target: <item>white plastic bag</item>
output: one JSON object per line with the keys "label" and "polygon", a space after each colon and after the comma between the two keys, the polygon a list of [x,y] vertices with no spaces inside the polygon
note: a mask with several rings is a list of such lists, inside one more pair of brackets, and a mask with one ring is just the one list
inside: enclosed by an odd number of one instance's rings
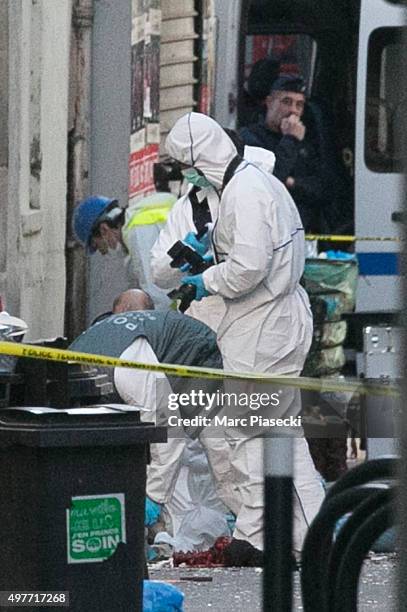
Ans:
{"label": "white plastic bag", "polygon": [[173,525],[173,539],[175,551],[189,552],[206,550],[212,546],[218,537],[231,535],[227,520],[228,510],[217,496],[212,476],[204,450],[198,441],[189,440],[182,458],[182,465],[173,498],[167,506]]}

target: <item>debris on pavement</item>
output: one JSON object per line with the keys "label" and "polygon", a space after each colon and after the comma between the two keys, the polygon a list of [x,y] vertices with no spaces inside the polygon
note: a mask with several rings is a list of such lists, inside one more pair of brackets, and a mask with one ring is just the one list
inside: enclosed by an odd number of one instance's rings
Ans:
{"label": "debris on pavement", "polygon": [[219,537],[211,548],[206,551],[186,552],[175,552],[173,556],[174,567],[184,566],[205,567],[225,566],[224,553],[225,548],[231,543],[231,538],[227,537]]}

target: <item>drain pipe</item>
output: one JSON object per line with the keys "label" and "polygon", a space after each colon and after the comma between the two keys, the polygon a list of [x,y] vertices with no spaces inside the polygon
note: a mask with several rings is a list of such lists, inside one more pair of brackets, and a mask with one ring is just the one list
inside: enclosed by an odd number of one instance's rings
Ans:
{"label": "drain pipe", "polygon": [[72,17],[71,46],[70,107],[70,117],[68,141],[68,178],[67,211],[66,264],[67,281],[65,323],[65,334],[70,341],[86,328],[86,308],[88,299],[87,284],[87,267],[86,254],[83,248],[74,238],[71,227],[74,207],[80,201],[88,195],[89,183],[90,153],[90,124],[92,28],[94,12],[93,0],[74,0]]}

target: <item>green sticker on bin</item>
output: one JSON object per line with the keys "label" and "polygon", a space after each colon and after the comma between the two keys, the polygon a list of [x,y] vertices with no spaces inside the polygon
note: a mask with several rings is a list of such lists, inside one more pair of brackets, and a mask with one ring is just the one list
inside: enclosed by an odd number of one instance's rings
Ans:
{"label": "green sticker on bin", "polygon": [[95,495],[76,497],[71,498],[71,506],[67,511],[67,544],[68,564],[97,562],[104,561],[112,555],[120,542],[126,543],[125,506],[125,497],[123,493],[113,494]]}

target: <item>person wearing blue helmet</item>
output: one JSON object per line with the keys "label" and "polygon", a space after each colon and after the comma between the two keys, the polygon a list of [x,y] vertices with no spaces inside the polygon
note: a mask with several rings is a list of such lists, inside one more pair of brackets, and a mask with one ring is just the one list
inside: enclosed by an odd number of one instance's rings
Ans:
{"label": "person wearing blue helmet", "polygon": [[78,204],[74,211],[73,220],[73,230],[76,237],[91,254],[97,251],[103,255],[120,247],[127,253],[139,287],[151,294],[158,310],[165,310],[170,306],[170,302],[164,290],[160,289],[153,283],[150,267],[150,251],[176,199],[171,193],[156,193],[138,199],[134,205],[126,209],[121,207],[117,199],[96,195],[90,196]]}
{"label": "person wearing blue helmet", "polygon": [[[98,195],[94,195],[87,198],[76,207],[73,218],[73,226],[74,232],[77,238],[87,249],[91,253],[98,251],[102,254],[106,254],[111,243],[111,248],[115,248],[117,244],[121,241],[121,233],[120,229],[124,221],[124,210],[120,208],[118,200]],[[112,238],[117,236],[117,241]]]}

